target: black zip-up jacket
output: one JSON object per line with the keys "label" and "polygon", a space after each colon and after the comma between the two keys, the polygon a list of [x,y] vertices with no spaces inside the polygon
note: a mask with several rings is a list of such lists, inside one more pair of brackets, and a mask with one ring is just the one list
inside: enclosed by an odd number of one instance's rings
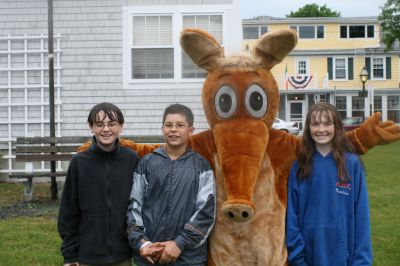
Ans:
{"label": "black zip-up jacket", "polygon": [[133,173],[140,156],[130,149],[120,146],[118,139],[113,150],[109,152],[105,152],[97,146],[95,137],[89,149],[74,156],[69,166],[62,197],[58,220],[58,230],[62,240],[61,250],[65,263],[74,262],[89,264],[98,264],[113,263],[132,258],[132,253],[126,235],[126,214],[132,182]]}

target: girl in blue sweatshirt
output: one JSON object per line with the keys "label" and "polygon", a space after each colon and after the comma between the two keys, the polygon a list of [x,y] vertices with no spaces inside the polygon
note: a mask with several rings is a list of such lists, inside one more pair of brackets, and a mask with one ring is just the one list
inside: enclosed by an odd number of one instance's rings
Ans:
{"label": "girl in blue sweatshirt", "polygon": [[320,102],[311,107],[307,116],[298,159],[292,167],[289,178],[288,191],[288,203],[286,233],[286,242],[288,250],[288,265],[330,265],[334,266],[343,265],[372,265],[372,251],[370,235],[370,221],[367,190],[363,165],[358,156],[352,153],[352,147],[346,137],[339,114],[333,106],[324,102]]}

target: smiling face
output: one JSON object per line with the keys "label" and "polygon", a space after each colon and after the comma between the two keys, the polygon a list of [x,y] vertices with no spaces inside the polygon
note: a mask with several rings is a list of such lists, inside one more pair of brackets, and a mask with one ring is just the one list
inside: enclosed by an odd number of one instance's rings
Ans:
{"label": "smiling face", "polygon": [[169,114],[165,116],[165,120],[162,127],[162,131],[167,148],[177,150],[182,149],[186,149],[187,143],[189,139],[193,133],[194,129],[188,122],[185,116],[181,114]]}
{"label": "smiling face", "polygon": [[106,151],[112,150],[115,144],[115,142],[123,128],[123,124],[120,124],[118,121],[112,120],[108,117],[104,111],[99,111],[101,112],[97,113],[95,121],[91,127],[91,131],[95,136],[97,141],[97,145],[102,149]]}
{"label": "smiling face", "polygon": [[331,116],[326,111],[322,113],[313,115],[313,118],[310,124],[310,134],[315,143],[316,149],[320,151],[323,150],[328,151],[332,150],[332,144],[335,134],[335,126],[332,120],[333,120]]}

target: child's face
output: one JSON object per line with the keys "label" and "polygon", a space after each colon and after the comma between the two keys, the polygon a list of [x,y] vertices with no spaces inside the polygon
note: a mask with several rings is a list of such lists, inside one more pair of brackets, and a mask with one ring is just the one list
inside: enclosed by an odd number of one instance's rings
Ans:
{"label": "child's face", "polygon": [[167,147],[173,148],[175,149],[182,148],[187,146],[187,142],[191,136],[194,130],[193,126],[189,126],[188,121],[187,123],[186,117],[180,114],[168,114],[165,118],[164,125],[163,123],[162,130],[163,134]]}
{"label": "child's face", "polygon": [[323,146],[331,146],[335,133],[335,128],[331,118],[330,120],[327,113],[322,113],[321,115],[317,114],[314,116],[315,120],[311,122],[310,127],[310,133],[312,138],[315,142],[317,148]]}
{"label": "child's face", "polygon": [[96,121],[91,128],[92,133],[95,135],[98,144],[102,149],[107,150],[111,150],[114,146],[114,144],[119,135],[122,130],[123,125],[119,124],[117,121],[113,121],[101,110],[97,115]]}

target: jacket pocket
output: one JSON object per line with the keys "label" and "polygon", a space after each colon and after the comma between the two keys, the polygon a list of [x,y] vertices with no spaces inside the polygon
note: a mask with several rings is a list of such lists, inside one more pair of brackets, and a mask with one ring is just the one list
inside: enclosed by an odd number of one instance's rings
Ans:
{"label": "jacket pocket", "polygon": [[330,227],[312,227],[314,228],[309,228],[304,231],[305,247],[305,255],[307,263],[311,265],[322,265],[326,266],[330,265],[334,266],[339,265],[346,265],[348,260],[349,255],[345,239],[344,232],[338,228]]}

